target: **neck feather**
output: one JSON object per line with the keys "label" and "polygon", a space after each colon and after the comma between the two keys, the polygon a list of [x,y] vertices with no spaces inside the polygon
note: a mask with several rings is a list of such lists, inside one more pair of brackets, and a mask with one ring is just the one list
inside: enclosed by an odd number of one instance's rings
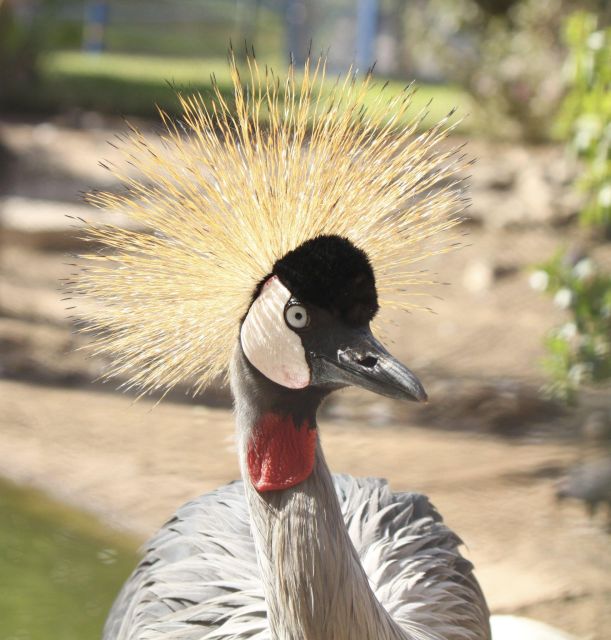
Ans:
{"label": "neck feather", "polygon": [[[409,638],[397,626],[376,598],[346,529],[330,472],[324,458],[317,435],[315,415],[320,399],[313,396],[307,401],[296,395],[294,403],[284,390],[274,391],[248,363],[238,346],[232,369],[232,387],[235,398],[240,460],[261,576],[268,609],[268,616],[272,637],[284,640],[396,640]],[[297,429],[299,444],[307,440],[308,446],[293,451],[290,456],[313,450],[311,469],[302,480],[279,490],[262,490],[257,488],[257,475],[253,473],[252,452],[260,438],[261,423],[271,414],[288,416],[285,421],[274,424],[274,430],[284,428]],[[307,469],[311,462],[303,460],[303,469]]]}

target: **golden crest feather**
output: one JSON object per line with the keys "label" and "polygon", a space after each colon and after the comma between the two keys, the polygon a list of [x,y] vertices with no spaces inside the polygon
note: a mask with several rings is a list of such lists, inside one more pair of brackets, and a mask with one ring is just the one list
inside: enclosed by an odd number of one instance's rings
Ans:
{"label": "golden crest feather", "polygon": [[87,230],[88,239],[108,250],[82,256],[85,263],[74,290],[94,300],[92,316],[86,319],[82,330],[96,334],[92,348],[112,361],[107,376],[118,376],[143,393],[170,389],[180,382],[191,383],[196,393],[225,373],[238,335],[239,322],[248,309],[253,290],[278,259],[307,240],[322,234],[339,234],[367,252],[374,269],[381,306],[413,307],[408,291],[428,280],[410,266],[427,256],[448,250],[457,240],[442,232],[456,225],[465,202],[460,175],[467,161],[455,150],[439,147],[451,128],[448,118],[423,133],[419,132],[425,112],[407,118],[414,90],[410,87],[390,98],[382,86],[376,94],[370,74],[360,80],[351,73],[332,84],[327,80],[324,60],[308,61],[299,73],[291,66],[283,80],[250,57],[245,83],[233,58],[230,62],[235,104],[230,106],[215,83],[212,102],[206,103],[200,95],[179,95],[182,113],[178,122],[161,113],[165,131],[155,142],[133,127],[120,146],[128,166],[110,169],[126,188],[121,193],[95,192],[87,197],[94,206],[123,213],[134,224],[128,228],[93,223]]}

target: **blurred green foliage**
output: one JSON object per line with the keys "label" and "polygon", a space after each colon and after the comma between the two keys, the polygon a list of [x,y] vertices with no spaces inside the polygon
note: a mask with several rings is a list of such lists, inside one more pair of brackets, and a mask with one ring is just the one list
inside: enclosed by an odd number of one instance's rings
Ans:
{"label": "blurred green foliage", "polygon": [[562,38],[562,22],[570,12],[579,7],[592,8],[604,5],[596,0],[430,0],[424,3],[417,2],[406,9],[409,37],[414,44],[412,55],[417,56],[432,50],[444,73],[462,85],[473,97],[486,133],[494,137],[520,137],[534,142],[547,140],[563,96],[564,84],[560,69],[566,54],[566,48]]}
{"label": "blurred green foliage", "polygon": [[575,262],[559,251],[550,261],[541,265],[531,276],[531,284],[535,289],[546,291],[554,297],[554,303],[568,312],[571,318],[563,325],[552,330],[545,339],[545,346],[548,354],[543,363],[551,381],[546,390],[552,395],[569,403],[576,401],[578,390],[582,385],[611,379],[611,276],[598,270],[594,262],[585,256]]}
{"label": "blurred green foliage", "polygon": [[[61,11],[53,16],[58,0],[40,0],[47,7],[43,38],[38,37],[38,27],[21,16],[19,22],[11,18],[11,30],[27,41],[32,54],[28,57],[22,52],[24,80],[16,90],[7,89],[2,107],[23,113],[54,113],[86,110],[119,116],[157,117],[157,105],[174,116],[180,113],[176,90],[201,92],[206,98],[211,88],[210,74],[214,73],[222,93],[229,99],[232,92],[226,60],[223,55],[232,39],[238,58],[244,52],[243,39],[254,43],[258,59],[280,71],[284,66],[285,27],[282,12],[258,2],[241,1],[229,6],[225,0],[183,0],[176,5],[169,0],[152,0],[146,18],[137,18],[137,5],[127,2],[114,11],[114,4],[109,5],[111,18],[105,30],[106,52],[101,54],[81,52],[83,5],[70,0],[62,3]],[[468,95],[460,87],[440,85],[421,85],[414,99],[413,114],[430,104],[423,126],[433,125],[455,107],[461,115],[473,112],[473,106]],[[403,88],[404,82],[391,81],[386,93],[396,93]],[[475,122],[472,116],[456,128],[463,130]],[[129,20],[120,21],[121,11],[128,13]],[[5,0],[4,7],[17,6],[14,1]],[[171,29],[163,18],[170,20]],[[191,15],[198,19],[189,21]]]}
{"label": "blurred green foliage", "polygon": [[15,18],[12,5],[5,1],[0,0],[0,67],[2,74],[0,85],[0,107],[5,106],[14,96],[19,95],[34,81],[36,59],[39,48],[37,37],[37,29],[33,24],[31,28],[21,23]]}
{"label": "blurred green foliage", "polygon": [[[611,29],[598,29],[598,16],[584,12],[576,12],[566,20],[565,31],[569,54],[566,66],[568,89],[559,120],[559,128],[570,140],[571,145],[583,159],[583,173],[578,183],[588,196],[580,217],[586,225],[610,228],[611,218]],[[578,260],[572,260],[560,252],[531,275],[531,283],[534,288],[553,294],[556,305],[567,310],[571,319],[560,327],[552,330],[544,340],[548,355],[543,364],[551,380],[548,390],[551,394],[568,402],[574,402],[582,385],[611,379],[611,275],[599,270],[591,259],[584,255]]]}
{"label": "blurred green foliage", "polygon": [[585,163],[579,185],[588,198],[581,214],[582,223],[605,227],[608,233],[611,229],[611,28],[602,28],[596,15],[578,11],[567,22],[565,31],[570,53],[567,65],[569,88],[559,120],[560,129],[571,141],[572,147]]}
{"label": "blurred green foliage", "polygon": [[81,27],[79,23],[57,22],[55,18],[62,4],[61,0],[40,0],[27,12],[17,12],[18,4],[15,0],[0,0],[0,108],[19,108],[34,94],[40,80],[38,64],[41,53],[58,46],[64,46],[80,42]]}
{"label": "blurred green foliage", "polygon": [[[221,71],[227,66],[216,64],[228,49],[230,41],[235,42],[238,57],[244,52],[243,41],[254,42],[259,57],[277,66],[284,46],[284,28],[281,14],[256,2],[228,3],[224,0],[181,0],[180,4],[169,0],[155,0],[147,5],[147,13],[143,16],[138,2],[110,3],[110,20],[104,31],[105,47],[117,57],[102,55],[96,63],[94,54],[88,56],[80,51],[84,35],[84,3],[74,0],[42,0],[21,3],[17,0],[0,0],[0,108],[21,112],[56,112],[66,108],[89,109],[109,113],[156,116],[155,102],[174,111],[178,103],[169,83],[182,87],[190,85],[200,91],[209,87],[209,68]],[[140,65],[144,78],[133,72]],[[120,19],[126,13],[128,20]],[[85,77],[90,69],[93,75]]]}
{"label": "blurred green foliage", "polygon": [[54,501],[36,491],[19,488],[5,482],[0,483],[0,639],[47,640],[51,638],[65,640],[93,640],[99,638],[108,611],[122,584],[137,562],[135,541],[101,526],[97,520]]}

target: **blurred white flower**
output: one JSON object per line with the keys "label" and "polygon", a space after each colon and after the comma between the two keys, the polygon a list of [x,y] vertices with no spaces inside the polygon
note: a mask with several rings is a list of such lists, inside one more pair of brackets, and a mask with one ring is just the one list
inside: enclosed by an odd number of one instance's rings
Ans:
{"label": "blurred white flower", "polygon": [[573,299],[573,295],[570,289],[566,288],[560,288],[554,297],[554,304],[560,308],[567,309],[570,305]]}
{"label": "blurred white flower", "polygon": [[603,31],[597,31],[590,34],[587,39],[587,43],[591,50],[600,50],[604,45],[605,39],[605,35]]}
{"label": "blurred white flower", "polygon": [[542,270],[537,270],[529,275],[529,284],[532,289],[539,291],[545,291],[549,283],[549,277],[548,273]]}
{"label": "blurred white flower", "polygon": [[568,341],[574,338],[577,334],[577,327],[575,323],[569,322],[566,323],[559,329],[558,334],[559,336]]}
{"label": "blurred white flower", "polygon": [[611,185],[607,184],[600,191],[598,195],[598,200],[601,207],[611,207]]}
{"label": "blurred white flower", "polygon": [[583,151],[587,150],[590,146],[593,139],[597,138],[602,127],[601,121],[596,114],[588,113],[580,116],[575,123],[577,130],[574,142],[578,150]]}
{"label": "blurred white flower", "polygon": [[592,365],[588,363],[575,363],[569,370],[568,374],[569,378],[574,384],[578,385],[586,381],[591,377],[592,369]]}
{"label": "blurred white flower", "polygon": [[610,346],[609,342],[603,339],[595,340],[594,346],[594,350],[595,354],[599,357],[604,357],[609,355],[610,350]]}
{"label": "blurred white flower", "polygon": [[573,268],[574,274],[581,280],[585,280],[589,278],[594,274],[595,270],[593,262],[589,258],[584,258],[579,261]]}
{"label": "blurred white flower", "polygon": [[583,151],[587,150],[590,145],[592,138],[591,131],[583,129],[578,131],[574,139],[574,143],[578,151]]}

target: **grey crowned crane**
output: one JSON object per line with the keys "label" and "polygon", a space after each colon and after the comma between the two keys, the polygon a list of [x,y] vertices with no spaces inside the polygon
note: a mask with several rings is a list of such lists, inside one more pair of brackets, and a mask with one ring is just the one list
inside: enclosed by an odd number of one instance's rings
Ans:
{"label": "grey crowned crane", "polygon": [[233,61],[234,104],[230,105],[217,86],[211,106],[197,96],[181,97],[183,115],[175,123],[162,113],[166,132],[155,142],[134,128],[120,145],[133,170],[111,167],[126,187],[121,193],[91,193],[92,204],[124,213],[136,224],[129,227],[90,224],[88,239],[112,251],[92,251],[74,289],[89,298],[95,310],[83,327],[95,335],[94,347],[111,361],[109,372],[144,392],[170,389],[181,381],[191,381],[197,393],[228,370],[233,394],[242,479],[184,505],[148,543],[142,560],[116,600],[105,627],[105,640],[269,639],[287,640],[486,640],[491,637],[488,609],[470,563],[459,554],[460,541],[423,494],[393,493],[384,480],[332,475],[325,461],[316,416],[325,396],[350,384],[395,398],[421,401],[427,397],[418,379],[377,341],[370,329],[380,307],[410,308],[410,293],[429,278],[412,266],[425,256],[445,251],[457,243],[452,230],[465,201],[458,176],[466,164],[460,153],[438,147],[449,131],[447,121],[418,134],[424,113],[407,119],[412,90],[391,97],[372,86],[370,77],[326,83],[324,62],[308,63],[298,76],[292,68],[282,80],[250,59],[245,83]]}

